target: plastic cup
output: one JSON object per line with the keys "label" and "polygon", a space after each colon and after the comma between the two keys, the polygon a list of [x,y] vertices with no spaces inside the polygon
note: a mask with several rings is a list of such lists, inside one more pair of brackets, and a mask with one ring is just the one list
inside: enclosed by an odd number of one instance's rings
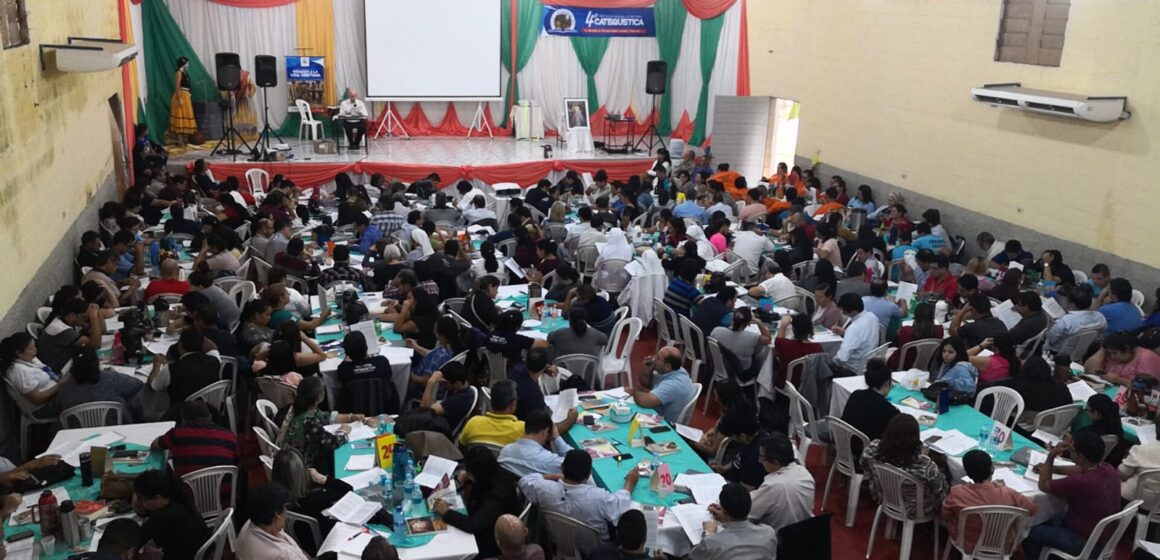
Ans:
{"label": "plastic cup", "polygon": [[54,536],[49,535],[42,537],[41,541],[41,545],[42,555],[47,556],[51,556],[55,554],[55,550],[56,540]]}

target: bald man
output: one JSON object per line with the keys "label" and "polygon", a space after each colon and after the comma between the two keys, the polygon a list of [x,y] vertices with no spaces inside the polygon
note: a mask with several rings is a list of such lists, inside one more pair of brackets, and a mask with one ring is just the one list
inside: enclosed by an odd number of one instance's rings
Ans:
{"label": "bald man", "polygon": [[350,87],[347,91],[347,98],[341,102],[338,117],[341,121],[348,141],[349,149],[358,149],[366,130],[366,121],[369,115],[366,105],[359,97],[359,92]]}
{"label": "bald man", "polygon": [[528,536],[528,529],[517,516],[509,514],[505,514],[498,518],[495,525],[495,539],[501,555],[496,560],[544,560],[544,553],[539,544],[525,544]]}
{"label": "bald man", "polygon": [[184,295],[189,289],[189,282],[180,279],[180,268],[177,261],[173,259],[166,259],[159,264],[160,279],[151,281],[145,291],[145,299],[147,301],[154,296],[161,294],[169,294]]}
{"label": "bald man", "polygon": [[655,357],[646,358],[640,380],[636,388],[625,385],[625,391],[632,395],[637,406],[656,409],[669,423],[676,423],[684,407],[693,400],[695,391],[689,373],[683,369],[683,354],[677,347],[665,346],[658,351]]}

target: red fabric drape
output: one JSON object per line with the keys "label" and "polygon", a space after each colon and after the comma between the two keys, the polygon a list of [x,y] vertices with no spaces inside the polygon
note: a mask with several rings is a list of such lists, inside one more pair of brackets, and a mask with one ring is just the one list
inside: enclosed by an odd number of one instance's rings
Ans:
{"label": "red fabric drape", "polygon": [[[454,103],[449,103],[448,109],[442,121],[436,125],[432,124],[426,115],[420,104],[416,103],[405,117],[398,110],[397,105],[391,104],[391,112],[398,120],[402,122],[408,134],[415,136],[466,136],[468,128],[461,123]],[[485,105],[484,112],[484,118],[491,128],[495,136],[512,136],[512,129],[498,127],[490,114],[490,105]],[[373,135],[378,129],[380,123],[387,115],[383,113],[374,121],[368,124],[368,132]],[[476,137],[487,134],[477,131],[472,136]]]}
{"label": "red fabric drape", "polygon": [[247,170],[255,168],[262,169],[273,175],[280,173],[300,187],[308,188],[331,183],[335,175],[342,172],[367,174],[382,173],[388,178],[411,182],[425,177],[432,172],[438,173],[443,181],[440,187],[450,186],[462,179],[477,179],[485,183],[515,182],[521,185],[532,185],[551,172],[573,170],[579,173],[594,173],[601,169],[605,170],[611,179],[626,180],[631,176],[646,172],[652,164],[652,160],[647,158],[634,159],[598,160],[549,160],[473,166],[460,166],[414,163],[377,162],[293,163],[280,162],[266,163],[241,162],[235,163],[211,163],[210,168],[219,179],[230,176],[243,177]]}
{"label": "red fabric drape", "polygon": [[[565,6],[589,8],[641,8],[653,5],[656,0],[541,0],[542,4],[557,6]],[[738,0],[681,0],[687,11],[699,19],[707,19],[719,16],[731,7]]]}
{"label": "red fabric drape", "polygon": [[748,40],[747,23],[747,7],[746,0],[741,0],[741,12],[738,65],[737,84],[737,96],[750,96],[750,91],[749,44]]}
{"label": "red fabric drape", "polygon": [[264,8],[275,7],[294,3],[298,0],[208,0],[215,3],[236,7],[247,8]]}
{"label": "red fabric drape", "polygon": [[682,0],[683,5],[690,14],[699,19],[709,19],[719,16],[733,6],[737,0]]}

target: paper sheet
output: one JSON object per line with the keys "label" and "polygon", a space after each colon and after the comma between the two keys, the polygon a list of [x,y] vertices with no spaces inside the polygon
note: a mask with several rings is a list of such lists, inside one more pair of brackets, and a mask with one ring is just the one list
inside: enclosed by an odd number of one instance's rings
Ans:
{"label": "paper sheet", "polygon": [[917,292],[918,288],[917,284],[906,282],[899,282],[896,294],[897,299],[906,301],[908,302],[912,300],[915,293]]}
{"label": "paper sheet", "polygon": [[1057,320],[1066,315],[1066,311],[1062,308],[1056,300],[1052,298],[1040,297],[1043,304],[1043,309],[1052,319]]}
{"label": "paper sheet", "polygon": [[527,294],[528,284],[519,284],[517,285],[499,286],[497,289],[497,299],[510,299],[515,296]]}
{"label": "paper sheet", "polygon": [[548,334],[543,332],[539,330],[520,330],[516,333],[533,339],[542,340],[547,340]]}
{"label": "paper sheet", "polygon": [[373,455],[352,455],[349,458],[345,466],[346,471],[364,471],[372,469],[375,467],[375,461],[376,457]]}
{"label": "paper sheet", "polygon": [[1154,423],[1149,422],[1141,426],[1132,426],[1134,429],[1139,440],[1145,445],[1157,442],[1156,427]]}
{"label": "paper sheet", "polygon": [[1009,488],[1021,493],[1027,493],[1036,491],[1037,487],[1027,482],[1027,480],[1013,471],[1009,468],[996,468],[992,476],[993,480],[1002,482]]}
{"label": "paper sheet", "polygon": [[[357,558],[361,556],[361,549],[357,552],[349,552],[345,547],[348,542],[359,542],[358,538],[351,540],[351,538],[363,533],[367,530],[365,527],[341,523],[337,523],[333,528],[326,536],[318,551],[319,556],[327,552],[333,552],[337,553],[341,551],[352,555]],[[370,539],[362,539],[364,549]]]}
{"label": "paper sheet", "polygon": [[[1040,451],[1032,450],[1029,455],[1027,468],[1023,476],[1031,481],[1038,481],[1039,477],[1038,473],[1034,472],[1034,467],[1043,463],[1046,461],[1047,455]],[[1074,466],[1073,462],[1069,460],[1057,457],[1054,463],[1057,466]],[[1065,478],[1065,475],[1059,474],[1053,474],[1053,480]]]}
{"label": "paper sheet", "polygon": [[650,510],[642,510],[646,523],[646,544],[645,542],[646,551],[652,552],[658,550],[657,540],[658,528],[658,516],[657,511],[649,509]]}
{"label": "paper sheet", "polygon": [[693,497],[697,504],[706,505],[714,503],[718,500],[721,489],[727,482],[721,475],[716,473],[698,474],[691,474],[679,473],[674,481],[674,486],[687,489]]}
{"label": "paper sheet", "polygon": [[578,394],[577,390],[573,388],[564,390],[560,392],[555,404],[551,407],[552,413],[552,418],[553,422],[560,422],[566,419],[569,410],[575,409],[578,399]]}
{"label": "paper sheet", "polygon": [[[958,430],[943,430],[941,434],[942,436],[939,440],[928,446],[942,452],[949,456],[958,456],[973,448],[978,447],[979,442]],[[929,431],[923,434],[924,439],[928,437]]]}
{"label": "paper sheet", "polygon": [[509,270],[517,277],[522,279],[526,277],[526,274],[523,268],[512,258],[507,258],[504,262],[505,267]]}
{"label": "paper sheet", "polygon": [[707,261],[705,266],[705,270],[712,273],[715,272],[723,272],[730,264],[720,259],[712,259],[714,260]]}
{"label": "paper sheet", "polygon": [[1155,556],[1160,557],[1160,544],[1141,540],[1135,542],[1147,552]]}
{"label": "paper sheet", "polygon": [[677,519],[689,539],[691,544],[695,546],[701,542],[704,531],[704,522],[713,521],[712,515],[709,513],[707,505],[699,504],[679,504],[672,507],[670,511]]}
{"label": "paper sheet", "polygon": [[445,476],[450,477],[453,475],[457,467],[457,463],[451,460],[433,455],[430,455],[423,467],[423,472],[416,476],[414,481],[423,487],[430,488],[434,488],[441,483]]}
{"label": "paper sheet", "polygon": [[678,434],[692,441],[700,441],[704,434],[702,430],[689,426],[681,424],[675,424],[675,428]]}
{"label": "paper sheet", "polygon": [[1097,394],[1097,392],[1093,389],[1084,381],[1080,380],[1068,384],[1067,387],[1074,401],[1087,403],[1088,398]]}
{"label": "paper sheet", "polygon": [[1022,320],[1022,316],[1018,312],[1014,311],[1012,300],[1007,300],[991,308],[991,314],[1002,321],[1006,325],[1008,329],[1012,329]]}
{"label": "paper sheet", "polygon": [[1008,270],[1020,270],[1020,271],[1024,270],[1023,264],[1017,261],[1013,261],[1008,263]]}
{"label": "paper sheet", "polygon": [[373,320],[366,320],[350,326],[350,332],[359,332],[363,334],[367,343],[367,349],[368,355],[373,355],[379,353],[378,335],[375,329]]}
{"label": "paper sheet", "polygon": [[337,324],[333,325],[323,325],[318,327],[315,331],[316,335],[338,334],[341,333],[341,324]]}
{"label": "paper sheet", "polygon": [[177,342],[173,339],[168,339],[163,337],[163,338],[146,344],[145,349],[153,355],[165,355],[171,346]]}
{"label": "paper sheet", "polygon": [[331,517],[340,521],[362,526],[382,507],[378,502],[368,502],[353,492],[348,492],[325,512]]}
{"label": "paper sheet", "polygon": [[616,387],[599,392],[605,397],[617,400],[624,400],[630,398],[630,395],[625,391],[623,387]]}
{"label": "paper sheet", "polygon": [[385,356],[392,365],[410,364],[414,355],[414,350],[406,347],[384,346],[380,348],[380,355]]}
{"label": "paper sheet", "polygon": [[105,447],[123,440],[125,436],[113,431],[107,431],[94,436],[90,436],[86,439],[67,441],[61,443],[54,447],[49,449],[37,456],[37,458],[53,454],[61,456],[61,460],[73,466],[79,465],[79,457],[81,453],[88,452],[94,447]]}
{"label": "paper sheet", "polygon": [[1061,438],[1060,437],[1037,428],[1031,435],[1032,438],[1037,439],[1048,445],[1055,445],[1061,442]]}
{"label": "paper sheet", "polygon": [[[347,437],[348,441],[358,441],[362,440],[373,439],[378,435],[376,429],[370,427],[362,422],[354,422],[350,424],[351,430]],[[336,434],[343,424],[331,424],[324,427],[326,431],[332,434]]]}
{"label": "paper sheet", "polygon": [[[357,474],[341,478],[345,482],[350,485],[356,491],[378,483],[383,475],[385,475],[385,471],[380,468],[376,467]],[[366,456],[373,457],[375,456],[372,454]]]}

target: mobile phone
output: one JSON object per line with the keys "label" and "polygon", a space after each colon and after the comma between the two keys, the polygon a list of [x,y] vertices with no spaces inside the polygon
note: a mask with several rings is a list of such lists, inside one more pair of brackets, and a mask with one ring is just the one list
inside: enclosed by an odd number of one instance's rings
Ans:
{"label": "mobile phone", "polygon": [[26,539],[34,536],[33,531],[29,530],[24,530],[7,536],[5,539],[6,542],[11,543]]}
{"label": "mobile phone", "polygon": [[647,436],[644,436],[643,439],[644,444],[647,446],[647,445],[651,445],[655,443],[653,439]]}
{"label": "mobile phone", "polygon": [[615,456],[612,458],[619,463],[633,458],[632,454],[627,453],[623,453]]}
{"label": "mobile phone", "polygon": [[671,431],[671,428],[664,426],[656,426],[649,429],[650,432],[655,434],[664,433]]}

